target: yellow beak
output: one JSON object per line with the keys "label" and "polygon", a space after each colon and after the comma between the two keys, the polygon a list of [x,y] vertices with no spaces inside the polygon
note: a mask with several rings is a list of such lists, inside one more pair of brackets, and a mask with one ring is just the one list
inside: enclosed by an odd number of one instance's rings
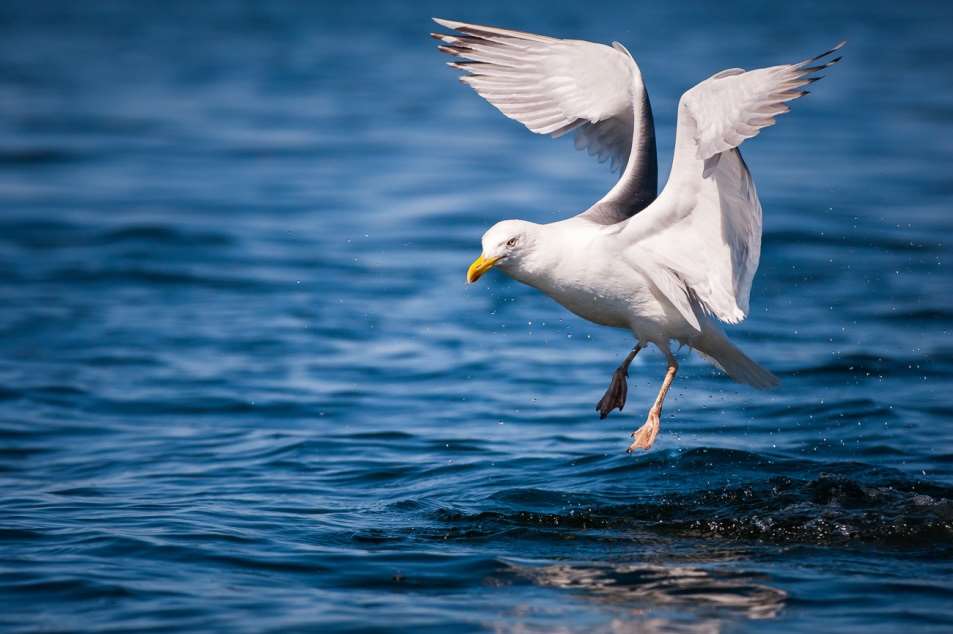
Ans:
{"label": "yellow beak", "polygon": [[485,258],[481,254],[470,266],[467,272],[467,283],[469,284],[476,281],[486,272],[492,268],[499,259],[499,257],[489,258]]}

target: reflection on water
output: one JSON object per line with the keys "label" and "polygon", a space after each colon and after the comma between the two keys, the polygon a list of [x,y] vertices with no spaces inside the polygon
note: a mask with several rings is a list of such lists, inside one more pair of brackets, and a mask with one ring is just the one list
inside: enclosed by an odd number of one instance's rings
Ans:
{"label": "reflection on water", "polygon": [[[0,631],[341,632],[610,631],[949,632],[953,616],[953,348],[952,241],[953,3],[717,3],[551,2],[88,2],[5,0],[0,12]],[[586,207],[610,188],[614,176],[570,143],[533,136],[458,83],[429,37],[433,15],[626,45],[639,60],[656,112],[660,168],[670,166],[678,99],[685,89],[721,69],[793,61],[846,37],[845,61],[783,120],[743,146],[765,210],[764,244],[749,320],[730,335],[751,356],[783,377],[782,388],[766,394],[734,385],[703,361],[685,354],[655,451],[631,456],[623,452],[655,393],[664,365],[655,351],[635,359],[626,409],[601,422],[593,408],[632,337],[580,321],[537,292],[492,273],[471,287],[462,279],[487,226],[508,216],[548,222]]]}
{"label": "reflection on water", "polygon": [[539,567],[517,567],[517,572],[542,586],[570,590],[595,600],[621,606],[640,614],[652,612],[656,608],[675,608],[687,610],[703,615],[715,611],[728,611],[752,619],[768,619],[776,617],[785,605],[788,593],[763,583],[751,574],[737,571],[715,570],[684,566],[666,566],[657,564],[583,565],[558,564]]}

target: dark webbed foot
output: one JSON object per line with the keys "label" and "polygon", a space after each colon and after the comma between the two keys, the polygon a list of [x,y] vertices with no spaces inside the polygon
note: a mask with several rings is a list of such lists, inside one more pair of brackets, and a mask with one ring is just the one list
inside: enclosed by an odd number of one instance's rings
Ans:
{"label": "dark webbed foot", "polygon": [[617,408],[622,412],[627,396],[627,367],[619,367],[614,372],[609,386],[606,392],[595,407],[599,413],[601,419],[605,419],[612,410]]}
{"label": "dark webbed foot", "polygon": [[622,412],[627,396],[627,374],[629,366],[642,347],[641,342],[631,350],[622,363],[614,372],[609,386],[606,392],[595,407],[599,413],[601,419],[605,419],[612,410],[617,408]]}

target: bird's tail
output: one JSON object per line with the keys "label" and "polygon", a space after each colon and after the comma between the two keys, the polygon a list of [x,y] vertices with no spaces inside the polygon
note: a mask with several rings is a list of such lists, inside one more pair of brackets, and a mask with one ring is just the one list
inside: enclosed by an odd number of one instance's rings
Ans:
{"label": "bird's tail", "polygon": [[780,381],[774,374],[759,365],[731,343],[721,331],[711,331],[706,333],[704,337],[694,345],[695,349],[715,365],[724,371],[735,381],[749,385],[759,389],[769,389],[777,386]]}

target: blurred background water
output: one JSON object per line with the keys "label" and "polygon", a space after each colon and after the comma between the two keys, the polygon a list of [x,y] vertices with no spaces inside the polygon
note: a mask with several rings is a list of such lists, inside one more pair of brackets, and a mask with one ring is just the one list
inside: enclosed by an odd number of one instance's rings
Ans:
{"label": "blurred background water", "polygon": [[[0,627],[8,631],[665,631],[949,631],[953,621],[953,285],[950,278],[953,178],[953,11],[948,3],[567,3],[9,2],[0,4]],[[592,410],[631,339],[579,320],[539,294],[494,273],[468,288],[463,275],[487,226],[509,216],[545,221],[576,213],[603,194],[615,177],[570,144],[532,136],[458,83],[428,36],[431,14],[568,37],[625,43],[640,62],[655,108],[663,179],[670,162],[676,101],[683,91],[718,70],[798,61],[846,37],[845,61],[772,129],[744,145],[765,209],[764,248],[749,320],[730,336],[784,381],[769,394],[736,385],[698,359],[686,356],[652,453],[626,456],[628,433],[641,422],[664,369],[657,352],[636,359],[626,411],[601,422]]]}

